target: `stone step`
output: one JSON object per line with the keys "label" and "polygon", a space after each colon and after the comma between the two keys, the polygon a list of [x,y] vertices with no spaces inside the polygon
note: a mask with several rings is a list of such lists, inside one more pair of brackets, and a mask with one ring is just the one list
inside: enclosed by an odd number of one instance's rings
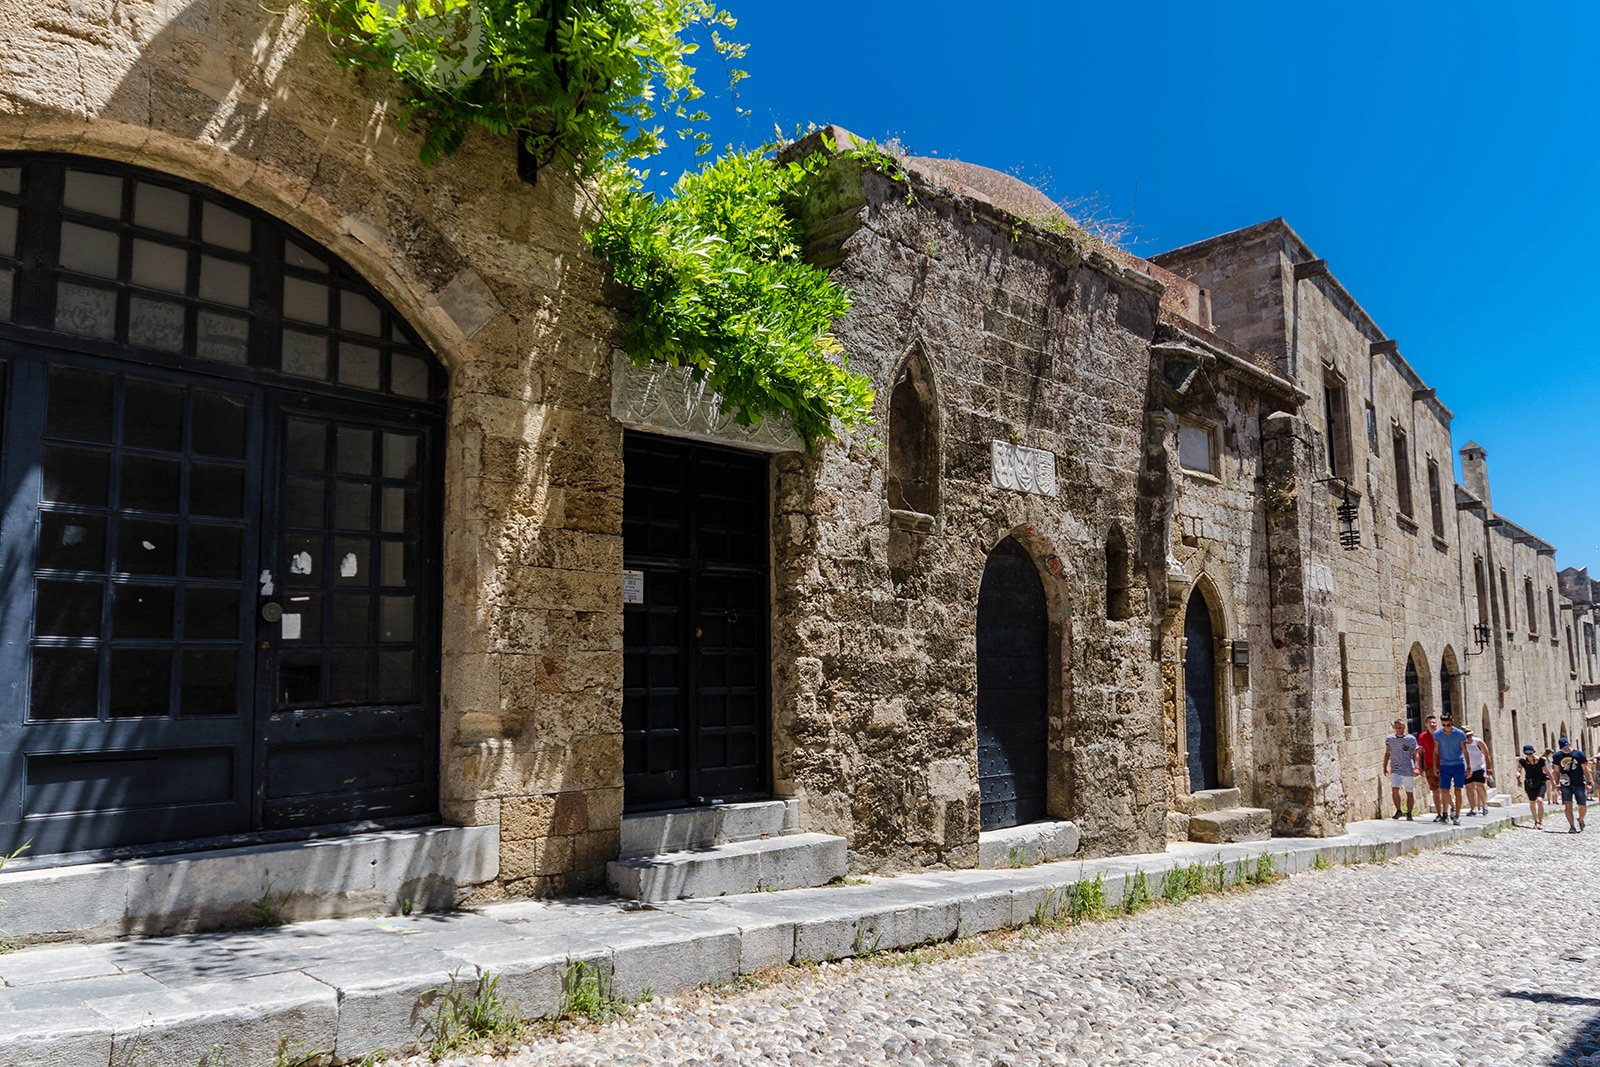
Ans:
{"label": "stone step", "polygon": [[1509,807],[1512,801],[1510,795],[1505,793],[1496,793],[1488,797],[1487,806],[1493,808],[1502,808]]}
{"label": "stone step", "polygon": [[1068,821],[1042,821],[1013,827],[981,832],[979,836],[979,867],[985,869],[1015,868],[1063,859],[1075,854],[1079,846],[1080,833],[1075,823]]}
{"label": "stone step", "polygon": [[1198,812],[1190,816],[1188,827],[1189,841],[1205,843],[1229,843],[1264,840],[1271,836],[1272,815],[1269,809],[1235,807],[1220,811]]}
{"label": "stone step", "polygon": [[607,864],[607,882],[612,890],[623,897],[649,902],[815,887],[842,877],[847,873],[847,844],[843,837],[813,833],[795,833],[773,838],[731,842],[711,847],[620,858]]}
{"label": "stone step", "polygon": [[779,836],[796,832],[799,824],[799,799],[745,803],[720,804],[627,815],[622,820],[620,856],[624,858],[711,847],[732,842]]}
{"label": "stone step", "polygon": [[1237,788],[1228,787],[1196,791],[1190,794],[1190,813],[1214,812],[1239,807],[1241,799],[1241,791]]}

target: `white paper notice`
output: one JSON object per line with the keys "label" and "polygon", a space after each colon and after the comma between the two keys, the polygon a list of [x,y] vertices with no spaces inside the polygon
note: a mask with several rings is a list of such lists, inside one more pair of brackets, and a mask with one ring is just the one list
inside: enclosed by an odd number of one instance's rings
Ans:
{"label": "white paper notice", "polygon": [[644,604],[644,572],[640,570],[623,570],[623,604]]}
{"label": "white paper notice", "polygon": [[352,578],[358,576],[358,561],[355,553],[347,553],[341,560],[339,569],[341,578]]}
{"label": "white paper notice", "polygon": [[287,640],[296,640],[301,638],[301,626],[302,616],[298,614],[284,614],[281,620],[281,638]]}

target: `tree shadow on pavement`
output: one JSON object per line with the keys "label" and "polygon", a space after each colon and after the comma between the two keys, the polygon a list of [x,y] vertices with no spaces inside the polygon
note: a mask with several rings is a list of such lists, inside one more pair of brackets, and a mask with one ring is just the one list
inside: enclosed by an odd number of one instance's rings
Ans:
{"label": "tree shadow on pavement", "polygon": [[[1553,1067],[1590,1067],[1600,1063],[1600,1014],[1593,1015],[1573,1033],[1565,1047],[1557,1052],[1548,1062]],[[1543,1004],[1571,1006],[1600,1007],[1600,997],[1519,990],[1505,990],[1498,993],[1501,997]]]}

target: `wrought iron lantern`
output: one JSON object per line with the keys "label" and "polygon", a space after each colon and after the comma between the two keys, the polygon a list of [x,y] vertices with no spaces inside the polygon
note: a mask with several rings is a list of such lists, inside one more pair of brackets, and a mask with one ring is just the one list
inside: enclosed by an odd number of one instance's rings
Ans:
{"label": "wrought iron lantern", "polygon": [[1339,540],[1344,550],[1354,550],[1360,547],[1360,535],[1356,523],[1358,515],[1358,506],[1351,498],[1348,484],[1344,488],[1343,498],[1336,510],[1339,526]]}
{"label": "wrought iron lantern", "polygon": [[1480,623],[1474,626],[1473,631],[1474,640],[1480,653],[1481,653],[1490,641],[1490,633],[1489,628],[1486,624]]}

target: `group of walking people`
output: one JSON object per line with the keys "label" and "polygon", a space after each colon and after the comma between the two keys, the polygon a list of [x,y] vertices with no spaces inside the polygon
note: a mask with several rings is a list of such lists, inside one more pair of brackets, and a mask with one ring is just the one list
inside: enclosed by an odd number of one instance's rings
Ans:
{"label": "group of walking people", "polygon": [[[1384,739],[1383,774],[1389,778],[1394,809],[1393,819],[1412,820],[1415,812],[1415,778],[1425,778],[1437,822],[1459,825],[1465,798],[1467,816],[1487,815],[1487,786],[1493,783],[1493,761],[1488,746],[1470,730],[1457,728],[1449,712],[1441,717],[1429,716],[1418,734],[1408,733],[1404,719],[1393,721],[1393,733]],[[1592,789],[1592,772],[1586,755],[1563,736],[1557,750],[1538,753],[1534,745],[1525,744],[1516,765],[1518,779],[1528,801],[1535,829],[1542,829],[1547,805],[1556,803],[1558,791],[1571,833],[1579,833],[1585,828],[1588,791]]]}

